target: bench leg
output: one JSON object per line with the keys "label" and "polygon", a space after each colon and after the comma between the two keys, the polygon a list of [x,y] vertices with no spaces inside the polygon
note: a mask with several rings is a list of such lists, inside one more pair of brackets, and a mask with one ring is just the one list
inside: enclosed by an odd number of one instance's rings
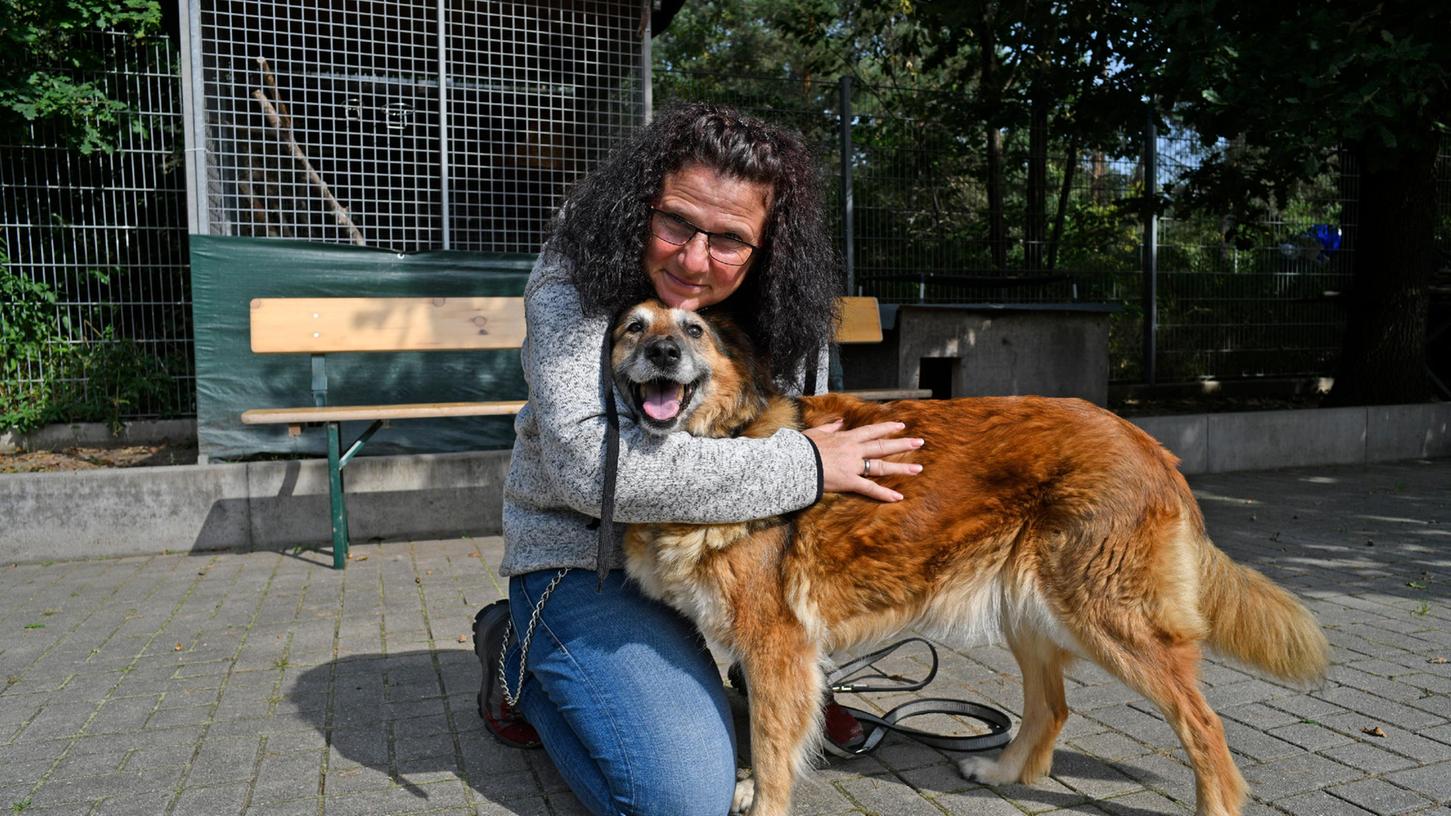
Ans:
{"label": "bench leg", "polygon": [[328,422],[327,429],[332,540],[333,548],[333,565],[335,569],[343,569],[346,564],[349,544],[347,512],[344,497],[341,455],[340,422]]}

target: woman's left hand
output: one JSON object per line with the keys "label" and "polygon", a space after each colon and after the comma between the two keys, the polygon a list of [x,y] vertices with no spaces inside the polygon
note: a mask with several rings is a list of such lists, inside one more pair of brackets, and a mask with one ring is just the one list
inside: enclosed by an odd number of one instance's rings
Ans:
{"label": "woman's left hand", "polygon": [[917,464],[886,461],[884,457],[921,448],[924,439],[892,436],[906,428],[901,422],[883,422],[842,430],[843,420],[835,420],[803,431],[815,445],[822,460],[824,492],[854,492],[885,502],[902,501],[903,495],[879,484],[873,479],[886,475],[917,475],[923,467]]}

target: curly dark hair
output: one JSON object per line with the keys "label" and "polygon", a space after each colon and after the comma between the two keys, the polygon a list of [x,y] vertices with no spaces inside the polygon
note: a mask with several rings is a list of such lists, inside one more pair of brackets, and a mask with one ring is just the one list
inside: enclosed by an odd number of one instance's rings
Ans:
{"label": "curly dark hair", "polygon": [[668,175],[689,164],[700,163],[724,175],[771,186],[773,192],[761,249],[739,290],[715,309],[725,309],[751,335],[778,380],[791,381],[806,359],[811,361],[832,336],[838,295],[844,290],[841,269],[824,228],[817,166],[799,134],[713,103],[689,103],[666,109],[571,191],[554,225],[547,247],[572,261],[572,276],[587,314],[613,314],[655,294],[642,268],[650,212]]}

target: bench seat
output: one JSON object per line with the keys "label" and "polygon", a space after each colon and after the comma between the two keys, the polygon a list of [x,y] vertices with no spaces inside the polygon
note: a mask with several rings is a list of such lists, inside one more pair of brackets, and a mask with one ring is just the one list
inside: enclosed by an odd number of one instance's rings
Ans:
{"label": "bench seat", "polygon": [[428,403],[253,409],[243,412],[241,419],[244,424],[256,425],[271,424],[285,424],[293,426],[331,422],[367,420],[397,420],[448,417],[513,415],[521,410],[526,401]]}

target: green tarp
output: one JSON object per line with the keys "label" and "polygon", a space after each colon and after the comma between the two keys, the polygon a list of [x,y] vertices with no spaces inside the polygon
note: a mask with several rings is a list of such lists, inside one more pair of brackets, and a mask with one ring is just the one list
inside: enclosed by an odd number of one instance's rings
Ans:
{"label": "green tarp", "polygon": [[[290,437],[285,426],[245,426],[239,414],[251,408],[311,406],[311,363],[308,354],[252,354],[249,343],[249,302],[257,297],[520,296],[535,258],[531,255],[442,252],[403,254],[387,250],[280,240],[191,235],[190,242],[196,369],[199,454],[216,460],[271,454],[327,455],[323,432],[307,428],[300,437]],[[329,405],[526,399],[518,350],[474,352],[380,353],[329,354],[326,361]],[[441,452],[506,448],[513,444],[512,417],[478,417],[395,422],[368,441],[364,453]],[[366,429],[368,422],[344,424],[344,444]]]}

